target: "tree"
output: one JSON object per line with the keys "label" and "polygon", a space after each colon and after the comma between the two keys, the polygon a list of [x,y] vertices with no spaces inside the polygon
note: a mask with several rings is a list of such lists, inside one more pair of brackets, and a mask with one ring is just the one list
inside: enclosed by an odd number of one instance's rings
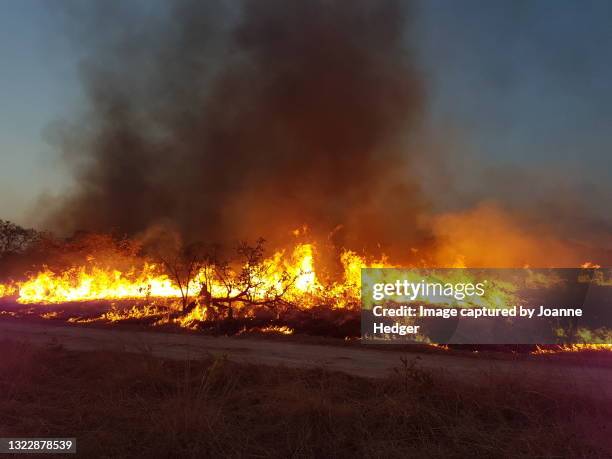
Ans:
{"label": "tree", "polygon": [[177,284],[180,290],[182,306],[182,312],[187,313],[195,305],[190,306],[190,298],[195,292],[190,290],[195,279],[200,274],[201,269],[206,263],[207,259],[203,244],[199,243],[193,243],[185,246],[182,245],[176,246],[173,251],[169,251],[164,254],[160,254],[160,258],[166,269],[172,278]]}
{"label": "tree", "polygon": [[[214,267],[215,279],[223,287],[224,295],[211,295],[210,304],[223,308],[227,311],[227,317],[231,319],[233,315],[233,304],[242,303],[254,306],[263,306],[274,308],[284,302],[283,298],[287,292],[296,282],[298,276],[292,276],[286,271],[279,273],[270,272],[271,267],[264,263],[264,239],[260,238],[253,247],[245,242],[239,243],[236,249],[237,259],[234,265],[238,265],[240,269],[233,269],[230,263],[216,260]],[[278,282],[273,283],[269,282],[272,274],[279,276]]]}
{"label": "tree", "polygon": [[181,295],[181,312],[186,315],[199,304],[206,312],[210,320],[223,316],[233,319],[235,304],[274,308],[283,302],[283,297],[298,278],[286,272],[270,272],[278,267],[265,263],[264,254],[264,240],[260,239],[253,245],[241,241],[236,248],[233,256],[228,259],[219,245],[198,242],[184,245],[178,236],[166,232],[163,237],[156,239],[155,250],[156,258],[161,261],[168,274],[177,285]]}
{"label": "tree", "polygon": [[32,229],[27,229],[8,221],[0,220],[0,259],[10,254],[22,253],[24,251],[33,244],[39,240],[40,234],[36,231]]}

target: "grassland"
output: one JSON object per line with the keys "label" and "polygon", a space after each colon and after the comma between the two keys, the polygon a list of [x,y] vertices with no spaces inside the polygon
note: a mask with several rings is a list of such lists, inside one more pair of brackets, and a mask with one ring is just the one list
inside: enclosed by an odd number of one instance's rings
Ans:
{"label": "grassland", "polygon": [[373,380],[324,371],[237,364],[220,357],[199,361],[166,361],[149,356],[105,351],[75,353],[56,346],[35,347],[28,344],[4,341],[0,361],[0,436],[77,436],[79,456],[88,457],[474,457],[610,457],[609,432],[610,407],[566,394],[549,395],[544,387],[529,387],[516,380],[501,380],[494,384],[468,385],[447,381],[419,368],[418,360],[398,359],[397,371],[390,378]]}

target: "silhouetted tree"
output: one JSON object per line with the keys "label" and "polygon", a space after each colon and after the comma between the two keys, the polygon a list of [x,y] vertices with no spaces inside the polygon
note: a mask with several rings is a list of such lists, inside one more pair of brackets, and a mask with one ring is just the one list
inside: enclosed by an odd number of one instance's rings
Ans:
{"label": "silhouetted tree", "polygon": [[167,273],[176,284],[181,294],[181,313],[186,314],[199,305],[206,311],[208,317],[213,320],[219,317],[233,318],[235,305],[239,303],[245,305],[259,305],[273,308],[283,301],[284,295],[296,281],[296,277],[286,272],[270,272],[279,268],[266,263],[264,257],[264,240],[259,238],[254,245],[241,241],[229,258],[219,245],[198,242],[185,244],[176,232],[163,230],[156,232],[154,237],[147,245],[147,253],[162,263]]}
{"label": "silhouetted tree", "polygon": [[[215,306],[223,308],[227,311],[227,317],[231,319],[233,315],[233,304],[240,303],[265,306],[273,309],[280,303],[284,301],[283,297],[296,281],[298,276],[291,276],[287,271],[271,273],[271,268],[264,263],[264,246],[265,240],[260,238],[254,246],[242,241],[236,249],[237,259],[233,264],[240,266],[237,270],[232,268],[229,262],[217,262],[214,268],[215,277],[218,283],[223,286],[224,295],[212,295],[211,302]],[[270,284],[269,279],[272,274],[278,276],[278,282]]]}

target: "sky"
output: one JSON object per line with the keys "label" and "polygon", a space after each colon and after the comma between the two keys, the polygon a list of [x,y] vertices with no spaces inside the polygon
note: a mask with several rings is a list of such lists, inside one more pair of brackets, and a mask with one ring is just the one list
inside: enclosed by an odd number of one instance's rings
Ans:
{"label": "sky", "polygon": [[[458,195],[481,199],[489,190],[494,198],[512,194],[512,186],[546,188],[547,177],[552,177],[549,187],[564,186],[578,194],[593,197],[586,202],[603,214],[612,200],[612,143],[609,134],[612,123],[612,2],[591,0],[585,2],[556,0],[522,1],[428,0],[419,3],[415,47],[424,72],[429,96],[426,125],[434,131],[443,125],[446,138],[439,139],[442,148],[457,150],[446,165],[461,191]],[[5,0],[0,7],[0,218],[28,224],[36,219],[32,212],[41,195],[59,194],[70,186],[71,178],[53,141],[53,125],[74,115],[85,102],[78,71],[83,51],[69,39],[57,1],[29,0]],[[490,181],[508,181],[508,186],[488,187]]]}
{"label": "sky", "polygon": [[80,57],[76,54],[59,26],[60,20],[44,1],[28,0],[9,0],[2,3],[0,17],[0,218],[21,221],[28,219],[28,211],[41,193],[54,193],[65,185],[69,178],[49,137],[54,123],[68,115],[82,97],[78,74],[78,64]]}

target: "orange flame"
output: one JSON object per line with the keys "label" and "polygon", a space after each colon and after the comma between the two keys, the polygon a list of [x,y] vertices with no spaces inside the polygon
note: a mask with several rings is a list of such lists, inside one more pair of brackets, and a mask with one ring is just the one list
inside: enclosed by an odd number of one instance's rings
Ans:
{"label": "orange flame", "polygon": [[[139,268],[133,268],[123,271],[98,266],[94,257],[87,257],[84,265],[71,267],[62,271],[54,271],[46,267],[24,281],[0,284],[0,297],[16,297],[19,304],[55,304],[96,300],[146,300],[127,309],[113,307],[98,317],[72,317],[67,320],[74,323],[84,323],[96,321],[111,322],[144,317],[151,319],[154,325],[173,323],[186,328],[191,328],[208,319],[206,308],[197,303],[187,314],[173,316],[165,306],[157,307],[155,298],[172,300],[181,298],[181,290],[173,279],[169,277],[159,265],[152,263],[141,263]],[[262,298],[271,292],[283,293],[283,298],[303,308],[324,304],[333,308],[350,308],[359,306],[361,283],[361,269],[367,267],[394,267],[384,255],[380,260],[369,259],[349,250],[342,251],[339,258],[343,271],[336,281],[329,282],[317,269],[317,246],[313,243],[298,243],[291,249],[278,251],[263,261],[254,299]],[[602,344],[577,344],[575,345],[536,348],[535,354],[545,354],[591,350],[603,350],[612,351],[612,345]],[[506,304],[512,292],[505,288],[493,289],[486,301],[490,304]],[[193,296],[198,294],[206,272],[200,271],[192,279],[188,289]],[[226,292],[226,286],[217,281],[210,285],[212,296],[222,296]],[[271,326],[261,332],[269,333],[292,334],[293,330],[283,326]],[[463,267],[465,258],[453,252],[454,267]],[[555,282],[550,278],[543,278],[532,275],[530,281],[538,284]],[[51,319],[59,317],[56,312],[44,312],[41,317]],[[593,262],[585,262],[581,268],[598,268]],[[598,342],[588,336],[584,336],[584,342]],[[296,236],[304,235],[306,228],[296,231]],[[286,279],[293,279],[288,289]]]}
{"label": "orange flame", "polygon": [[[96,266],[92,257],[86,265],[73,267],[57,273],[46,267],[26,280],[9,284],[0,284],[0,297],[17,295],[17,301],[22,304],[54,304],[84,301],[159,298],[181,298],[181,291],[174,281],[156,264],[146,262],[141,269],[133,268],[125,272]],[[315,257],[316,245],[308,243],[296,245],[291,252],[280,251],[263,261],[263,277],[257,280],[258,286],[255,292],[255,298],[269,292],[285,293],[287,300],[300,300],[301,306],[308,306],[309,300],[329,290],[338,301],[334,303],[335,307],[345,307],[347,297],[355,300],[359,298],[360,276],[360,268],[369,266],[376,267],[388,266],[385,262],[375,262],[368,264],[365,259],[350,251],[343,252],[340,257],[344,270],[343,278],[331,285],[324,284],[317,274],[315,267]],[[192,279],[188,290],[195,293],[199,291],[205,272],[199,272]],[[212,295],[225,293],[225,286],[216,281],[211,287]],[[289,290],[283,285],[287,277],[293,280]]]}

